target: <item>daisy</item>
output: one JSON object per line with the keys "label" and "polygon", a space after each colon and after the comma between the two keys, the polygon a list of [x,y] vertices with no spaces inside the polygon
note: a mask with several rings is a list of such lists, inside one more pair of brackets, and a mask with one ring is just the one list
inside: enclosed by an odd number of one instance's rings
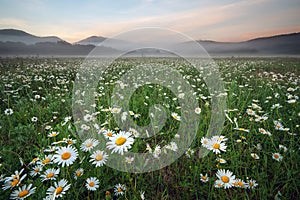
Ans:
{"label": "daisy", "polygon": [[117,107],[111,109],[111,113],[114,114],[120,113],[121,109],[119,108],[115,108]]}
{"label": "daisy", "polygon": [[22,176],[18,175],[18,176],[9,177],[5,178],[3,187],[1,188],[4,190],[10,189],[15,187],[19,185],[21,182],[27,175],[26,174]]}
{"label": "daisy", "polygon": [[97,166],[95,167],[100,167],[104,165],[106,163],[108,156],[104,151],[96,150],[98,151],[93,152],[93,154],[89,157],[91,158],[90,161],[91,162]]}
{"label": "daisy", "polygon": [[252,179],[247,182],[247,187],[252,189],[256,187],[257,185],[258,187],[258,185],[255,180],[252,180]]}
{"label": "daisy", "polygon": [[104,130],[103,133],[104,137],[108,139],[114,135],[115,133],[115,132],[109,129],[108,130]]}
{"label": "daisy", "polygon": [[284,130],[284,128],[282,124],[283,123],[278,122],[280,121],[274,120],[275,130]]}
{"label": "daisy", "polygon": [[78,152],[77,151],[74,147],[70,146],[66,146],[68,147],[60,147],[56,152],[56,154],[52,157],[54,158],[53,162],[60,164],[58,165],[62,164],[62,167],[71,165],[76,160],[78,156]]}
{"label": "daisy", "polygon": [[83,119],[84,119],[85,122],[89,122],[94,120],[94,117],[92,115],[88,114],[86,114]]}
{"label": "daisy", "polygon": [[279,162],[283,159],[282,155],[279,153],[273,153],[272,156],[273,159]]}
{"label": "daisy", "polygon": [[87,178],[85,186],[86,186],[88,190],[93,191],[97,190],[98,187],[99,189],[99,180],[95,177],[90,177],[92,178]]}
{"label": "daisy", "polygon": [[211,140],[216,140],[221,142],[229,140],[224,136],[219,135],[221,136],[213,136]]}
{"label": "daisy", "polygon": [[134,157],[125,157],[125,161],[127,164],[131,164],[134,160]]}
{"label": "daisy", "polygon": [[283,145],[279,144],[279,149],[281,149],[285,152],[289,149]]}
{"label": "daisy", "polygon": [[201,112],[201,108],[197,107],[196,109],[195,107],[195,112],[196,114],[200,114]]}
{"label": "daisy", "polygon": [[84,142],[82,143],[80,149],[85,152],[91,151],[91,150],[99,144],[99,141],[95,139],[91,138],[88,139]]}
{"label": "daisy", "polygon": [[158,145],[157,145],[154,150],[153,153],[154,158],[158,158],[161,153],[161,147]]}
{"label": "daisy", "polygon": [[209,178],[206,173],[204,176],[201,172],[200,177],[200,181],[205,183],[206,182],[210,179]]}
{"label": "daisy", "polygon": [[13,110],[10,108],[9,108],[4,111],[5,115],[12,115],[13,114]]}
{"label": "daisy", "polygon": [[176,152],[178,149],[178,147],[176,143],[175,142],[171,142],[170,144],[166,146],[166,148]]}
{"label": "daisy", "polygon": [[211,150],[216,154],[220,154],[222,150],[223,151],[226,152],[227,145],[226,147],[225,143],[221,142],[218,140],[211,140],[209,143],[207,148],[210,150]]}
{"label": "daisy", "polygon": [[121,195],[123,195],[126,190],[126,186],[121,184],[117,184],[116,186],[115,184],[114,191],[116,196]]}
{"label": "daisy", "polygon": [[47,169],[44,173],[44,174],[39,177],[43,178],[42,181],[43,182],[47,180],[56,180],[57,175],[60,173],[60,169],[59,169],[49,168],[51,169]]}
{"label": "daisy", "polygon": [[42,172],[42,168],[43,166],[42,165],[38,165],[34,167],[33,168],[31,172],[30,170],[30,176],[35,177],[36,175],[40,174],[41,170]]}
{"label": "daisy", "polygon": [[174,119],[178,121],[181,121],[181,117],[176,113],[173,112],[171,115],[173,118]]}
{"label": "daisy", "polygon": [[52,186],[49,188],[47,190],[46,194],[50,195],[54,195],[54,199],[56,197],[60,198],[58,197],[63,197],[63,196],[66,192],[66,191],[70,189],[70,185],[66,179],[63,179],[58,182],[54,182],[54,186]]}
{"label": "daisy", "polygon": [[90,128],[88,125],[84,124],[82,124],[81,127],[82,130],[85,131],[89,130]]}
{"label": "daisy", "polygon": [[38,120],[38,118],[36,117],[32,117],[31,120],[33,122],[37,122]]}
{"label": "daisy", "polygon": [[59,135],[59,132],[53,131],[51,132],[46,136],[51,137],[57,137],[55,136]]}
{"label": "daisy", "polygon": [[203,147],[208,148],[208,145],[210,141],[208,138],[202,137],[201,139],[201,143]]}
{"label": "daisy", "polygon": [[53,164],[52,163],[53,156],[51,155],[47,155],[43,158],[45,159],[40,160],[40,162],[39,163],[43,165],[49,164]]}
{"label": "daisy", "polygon": [[219,179],[215,181],[214,186],[216,188],[222,188],[224,185],[224,183],[220,180]]}
{"label": "daisy", "polygon": [[133,143],[134,143],[134,139],[131,137],[132,135],[131,133],[123,131],[120,131],[119,133],[109,138],[110,141],[106,144],[108,149],[112,149],[112,153],[116,152],[122,155],[130,149]]}
{"label": "daisy", "polygon": [[228,170],[227,169],[226,173],[224,169],[219,169],[221,170],[218,170],[216,175],[222,183],[224,188],[226,188],[224,189],[230,188],[232,187],[234,182],[235,182],[235,176],[232,172]]}
{"label": "daisy", "polygon": [[243,188],[247,188],[248,187],[248,183],[247,185],[243,180],[239,179],[236,179],[234,183],[232,184],[236,187]]}
{"label": "daisy", "polygon": [[84,172],[85,171],[81,168],[80,168],[76,170],[74,174],[74,179],[78,180],[77,179],[77,178],[82,176]]}
{"label": "daisy", "polygon": [[228,162],[224,159],[222,158],[218,158],[216,159],[219,163],[224,164]]}
{"label": "daisy", "polygon": [[194,150],[189,148],[185,153],[187,157],[192,158],[190,157],[194,154]]}
{"label": "daisy", "polygon": [[27,185],[23,185],[22,187],[17,190],[13,191],[10,196],[11,199],[24,199],[28,197],[34,193],[36,189],[36,187],[33,187],[32,189],[32,184]]}
{"label": "daisy", "polygon": [[129,128],[129,132],[135,137],[139,137],[140,134],[139,133],[136,129],[132,128]]}
{"label": "daisy", "polygon": [[256,153],[251,153],[251,157],[257,160],[260,158]]}

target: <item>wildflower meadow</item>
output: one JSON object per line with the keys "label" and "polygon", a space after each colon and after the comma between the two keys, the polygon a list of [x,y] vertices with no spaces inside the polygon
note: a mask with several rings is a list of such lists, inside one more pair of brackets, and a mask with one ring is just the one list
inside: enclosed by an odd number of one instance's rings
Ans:
{"label": "wildflower meadow", "polygon": [[[87,102],[83,99],[89,95],[89,82],[83,82],[82,87],[75,88],[76,80],[80,79],[77,73],[84,60],[83,58],[52,58],[2,58],[0,68],[0,199],[125,199],[299,199],[300,173],[299,169],[300,161],[300,107],[299,103],[300,89],[300,59],[293,58],[215,58],[214,62],[219,66],[218,71],[224,84],[223,90],[218,93],[211,93],[206,84],[209,77],[215,74],[196,70],[183,60],[174,58],[120,58],[108,67],[103,76],[94,78],[99,80],[91,102]],[[171,86],[175,84],[178,94],[174,94],[169,87],[155,83],[148,83],[149,72],[135,77],[140,84],[135,85],[127,107],[122,106],[126,98],[122,94],[112,92],[118,86],[120,93],[130,87],[121,77],[140,62],[164,64],[179,72],[185,82],[189,85],[196,100],[196,105],[188,105],[192,115],[201,122],[197,125],[196,134],[188,148],[179,156],[180,144],[188,139],[189,129],[185,128],[182,134],[177,134],[181,124],[189,117],[180,102],[188,98],[185,86],[175,81],[166,84]],[[225,119],[221,129],[211,135],[207,134],[212,117],[212,100],[216,95],[226,99],[225,108],[218,113]],[[139,161],[147,170],[142,173],[118,170],[108,164],[113,158],[122,166],[129,169]],[[167,158],[177,154],[176,161],[154,171],[146,167],[151,165],[155,166],[163,158]],[[172,72],[156,70],[152,76],[170,77]],[[150,125],[154,134],[146,138],[148,131],[140,131],[137,127]],[[144,153],[149,159],[140,161],[128,152]],[[163,126],[154,123],[152,116],[165,116]],[[120,127],[117,118],[121,121],[130,120],[136,125]],[[92,69],[86,69],[86,73],[93,74]],[[81,116],[80,123],[76,117]],[[85,107],[89,109],[73,109]],[[80,138],[78,134],[87,136]]]}

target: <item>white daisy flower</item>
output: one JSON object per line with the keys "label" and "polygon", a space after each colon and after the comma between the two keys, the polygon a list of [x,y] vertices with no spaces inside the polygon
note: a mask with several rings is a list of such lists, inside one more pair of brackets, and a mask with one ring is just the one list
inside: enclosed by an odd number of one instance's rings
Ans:
{"label": "white daisy flower", "polygon": [[187,157],[192,158],[190,157],[194,154],[194,150],[189,148],[185,153]]}
{"label": "white daisy flower", "polygon": [[178,121],[181,121],[181,117],[176,113],[173,112],[171,115],[173,118],[174,119]]}
{"label": "white daisy flower", "polygon": [[261,158],[255,153],[251,153],[251,157],[257,160]]}
{"label": "white daisy flower", "polygon": [[279,153],[273,153],[272,156],[273,159],[279,162],[283,159],[283,156]]}
{"label": "white daisy flower", "polygon": [[201,172],[200,177],[200,181],[205,183],[206,182],[210,179],[209,178],[207,175],[207,172],[204,176]]}
{"label": "white daisy flower", "polygon": [[60,164],[63,166],[61,167],[72,165],[77,158],[78,157],[78,153],[76,149],[75,148],[71,146],[66,146],[68,147],[61,147],[57,150],[55,155],[52,157],[54,158],[53,162],[56,163]]}
{"label": "white daisy flower", "polygon": [[88,139],[84,142],[81,144],[80,149],[85,152],[91,151],[91,150],[99,144],[99,141],[95,139],[91,138]]}
{"label": "white daisy flower", "polygon": [[134,160],[134,157],[125,157],[125,161],[127,164],[131,164]]}
{"label": "white daisy flower", "polygon": [[224,169],[221,169],[217,171],[216,175],[222,183],[224,188],[226,188],[224,189],[230,188],[232,187],[234,182],[235,182],[235,175],[230,171],[229,170],[225,171]]}
{"label": "white daisy flower", "polygon": [[6,114],[4,115],[12,115],[13,114],[13,110],[10,108],[6,109],[5,109],[4,113]]}
{"label": "white daisy flower", "polygon": [[41,170],[42,172],[42,167],[44,166],[41,165],[37,165],[33,167],[32,171],[30,171],[30,176],[34,177],[39,174],[40,174]]}
{"label": "white daisy flower", "polygon": [[51,132],[46,136],[51,137],[57,137],[55,136],[59,135],[59,132],[53,131]]}
{"label": "white daisy flower", "polygon": [[99,189],[99,180],[95,177],[90,177],[92,178],[87,178],[85,186],[86,186],[88,190],[92,191],[96,191],[97,189],[98,187]]}
{"label": "white daisy flower", "polygon": [[36,187],[33,187],[32,189],[32,184],[27,185],[23,185],[22,187],[17,190],[15,190],[11,193],[10,198],[11,199],[24,199],[28,197],[34,193],[35,193]]}
{"label": "white daisy flower", "polygon": [[59,169],[49,168],[51,169],[47,169],[40,177],[42,178],[42,182],[46,181],[47,180],[56,180],[57,175],[60,173],[60,169]]}
{"label": "white daisy flower", "polygon": [[112,130],[108,129],[109,130],[104,130],[103,133],[104,137],[108,139],[114,135],[116,133]]}
{"label": "white daisy flower", "polygon": [[203,137],[201,139],[201,143],[203,147],[208,148],[208,147],[210,140],[210,139]]}
{"label": "white daisy flower", "polygon": [[254,188],[257,186],[258,186],[258,185],[255,180],[252,180],[252,179],[248,181],[247,184],[247,188],[253,189]]}
{"label": "white daisy flower", "polygon": [[111,113],[114,114],[120,113],[121,109],[116,107],[111,109]]}
{"label": "white daisy flower", "polygon": [[131,137],[132,135],[131,133],[123,131],[120,131],[118,134],[114,135],[108,139],[110,140],[110,141],[106,143],[108,149],[112,149],[112,153],[116,152],[122,155],[130,149],[133,143],[134,143],[134,139]]}
{"label": "white daisy flower", "polygon": [[153,153],[154,158],[158,158],[161,153],[161,147],[158,145],[157,145],[154,150]]}
{"label": "white daisy flower", "polygon": [[201,108],[197,107],[196,109],[195,107],[195,112],[196,114],[200,114],[201,112]]}
{"label": "white daisy flower", "polygon": [[104,165],[106,163],[108,156],[104,151],[96,150],[98,151],[93,152],[93,154],[89,157],[91,158],[90,161],[91,162],[97,166],[95,167],[100,167]]}
{"label": "white daisy flower", "polygon": [[124,195],[124,193],[126,190],[126,186],[121,184],[117,184],[116,186],[115,184],[114,191],[116,196],[123,195]]}
{"label": "white daisy flower", "polygon": [[76,170],[74,174],[74,179],[77,180],[77,178],[82,176],[84,172],[85,171],[81,168],[80,168]]}
{"label": "white daisy flower", "polygon": [[24,180],[27,175],[26,174],[22,176],[20,175],[18,175],[13,177],[9,177],[5,178],[4,183],[2,189],[5,190],[13,188],[19,185],[20,185],[21,181]]}
{"label": "white daisy flower", "polygon": [[38,118],[36,117],[32,117],[31,120],[33,122],[37,122],[38,120]]}
{"label": "white daisy flower", "polygon": [[236,187],[241,188],[247,188],[248,186],[248,184],[244,182],[244,181],[240,179],[236,179],[234,183],[232,184]]}
{"label": "white daisy flower", "polygon": [[227,145],[226,147],[225,143],[222,142],[218,140],[211,140],[209,143],[207,148],[212,151],[216,154],[220,154],[222,150],[223,151],[226,152]]}
{"label": "white daisy flower", "polygon": [[46,194],[50,195],[54,195],[54,199],[55,197],[59,198],[64,196],[63,195],[67,192],[65,191],[69,190],[71,185],[70,185],[66,179],[63,179],[58,182],[54,182],[54,186],[52,186],[49,188],[47,190]]}

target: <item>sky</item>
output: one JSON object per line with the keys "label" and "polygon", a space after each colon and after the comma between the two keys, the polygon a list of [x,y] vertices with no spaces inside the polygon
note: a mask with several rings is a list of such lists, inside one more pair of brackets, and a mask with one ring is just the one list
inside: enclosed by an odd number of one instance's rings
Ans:
{"label": "sky", "polygon": [[84,1],[74,0],[0,0],[0,29],[12,28],[23,30],[31,34],[39,36],[50,36],[55,35],[69,42],[76,42],[87,37],[94,35],[108,37],[112,37],[120,33],[143,27],[158,27],[171,29],[183,33],[196,40],[209,40],[235,42],[248,40],[252,38],[296,32],[300,32],[300,0],[244,0],[240,1],[232,0],[88,0]]}

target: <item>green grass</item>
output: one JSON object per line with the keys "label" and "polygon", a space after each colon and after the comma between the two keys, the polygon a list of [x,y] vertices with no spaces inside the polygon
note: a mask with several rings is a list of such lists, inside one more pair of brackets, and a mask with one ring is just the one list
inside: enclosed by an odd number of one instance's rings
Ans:
{"label": "green grass", "polygon": [[[89,162],[89,154],[80,150],[81,141],[76,135],[74,119],[64,124],[64,119],[72,115],[73,84],[78,70],[83,60],[79,58],[16,58],[12,59],[1,59],[0,106],[0,164],[0,179],[10,176],[17,170],[23,169],[27,176],[18,187],[6,190],[0,189],[0,199],[7,199],[15,189],[24,185],[33,184],[37,191],[27,199],[44,199],[48,188],[54,184],[53,180],[41,182],[40,174],[32,178],[29,174],[34,165],[29,165],[33,158],[43,159],[48,154],[43,151],[50,146],[66,146],[66,143],[52,144],[66,138],[77,139],[73,146],[78,150],[79,156],[75,162],[67,168],[54,163],[43,166],[43,171],[50,168],[60,168],[60,173],[56,180],[67,179],[71,186],[62,199],[110,199],[104,192],[109,191],[112,199],[140,199],[140,192],[145,191],[145,199],[273,199],[277,196],[281,199],[300,198],[299,190],[300,180],[299,174],[300,152],[299,126],[300,110],[299,100],[300,92],[299,82],[300,60],[295,58],[222,58],[214,59],[220,69],[227,93],[227,103],[226,110],[236,110],[228,112],[228,117],[233,121],[235,117],[240,128],[248,128],[249,132],[235,130],[236,125],[226,118],[223,128],[219,134],[228,138],[226,152],[217,155],[210,151],[206,157],[201,158],[201,138],[205,137],[211,118],[210,98],[200,98],[200,94],[206,97],[210,96],[202,76],[187,63],[177,59],[161,58],[145,60],[129,58],[117,60],[107,71],[106,76],[98,84],[98,96],[95,100],[95,112],[99,112],[96,118],[96,123],[106,129],[117,130],[118,124],[111,113],[102,110],[110,107],[113,90],[119,78],[133,67],[142,62],[151,62],[167,64],[173,69],[178,70],[182,76],[189,76],[188,81],[196,93],[199,106],[202,110],[197,135],[190,148],[196,152],[190,157],[183,155],[169,166],[156,171],[144,173],[128,173],[118,171],[106,166],[96,167]],[[179,99],[170,89],[157,84],[149,84],[138,88],[130,98],[129,109],[140,116],[136,118],[128,114],[127,118],[131,118],[139,127],[150,124],[149,108],[160,103],[166,110],[167,120],[160,132],[151,138],[136,139],[131,151],[145,153],[147,142],[153,149],[156,145],[165,146],[173,139],[181,123],[171,117],[172,111],[182,115]],[[234,187],[227,189],[214,187],[214,183],[217,179],[216,174],[219,169],[228,169],[238,178],[246,181],[251,179],[256,180],[258,186],[254,188],[240,188]],[[94,176],[100,180],[99,188],[95,192],[86,190],[85,179]],[[113,188],[118,183],[124,184],[127,188],[124,196],[115,196]],[[267,119],[260,122],[254,121],[257,117],[246,114],[249,107],[261,116],[266,115]],[[278,119],[288,131],[276,130],[273,121]],[[47,126],[51,126],[52,131],[59,131],[59,136],[52,138],[47,137],[48,133]],[[84,168],[84,174],[76,180],[72,177],[77,168]],[[272,153],[280,153],[284,158],[279,162],[272,158]],[[208,175],[209,181],[205,183],[200,181],[200,173]],[[258,132],[260,127],[272,133],[272,137]],[[13,111],[13,115],[5,115],[4,111],[10,107]],[[215,160],[222,157],[228,163],[222,164]],[[288,103],[288,93],[292,99],[296,99],[296,103]],[[255,152],[260,158],[256,160],[250,156]],[[285,153],[278,145],[283,145],[288,149]],[[271,108],[276,104],[281,104],[281,108]],[[33,122],[31,117],[37,117],[37,121]],[[262,146],[261,150],[257,148],[258,143]],[[41,98],[34,98],[37,94]],[[260,105],[256,109],[254,104]],[[291,92],[289,88],[296,89]],[[5,184],[3,179],[0,184]]]}

